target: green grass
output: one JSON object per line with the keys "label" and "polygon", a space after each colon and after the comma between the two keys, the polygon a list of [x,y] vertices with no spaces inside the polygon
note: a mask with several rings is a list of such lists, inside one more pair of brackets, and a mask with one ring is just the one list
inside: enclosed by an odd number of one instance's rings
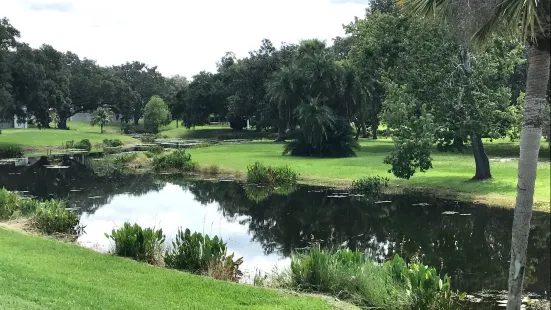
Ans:
{"label": "green grass", "polygon": [[0,229],[0,308],[21,310],[30,309],[265,309],[332,309],[324,300],[311,297],[300,297],[271,290],[236,284],[150,266],[126,259],[100,254],[78,246],[38,237],[26,235],[17,232]]}
{"label": "green grass", "polygon": [[100,143],[105,139],[119,139],[124,143],[137,143],[139,141],[131,137],[123,135],[119,133],[113,133],[115,128],[111,127],[106,128],[106,132],[101,135],[99,127],[93,127],[86,123],[78,122],[67,122],[70,130],[44,129],[40,130],[36,128],[22,129],[3,129],[0,135],[0,146],[5,145],[20,145],[26,150],[39,149],[47,147],[62,147],[66,141],[73,140],[76,142],[85,139],[89,139],[92,145]]}
{"label": "green grass", "polygon": [[[391,186],[426,188],[459,195],[469,199],[473,199],[496,205],[511,206],[514,202],[516,194],[517,170],[518,161],[490,162],[493,179],[482,182],[470,181],[475,172],[474,158],[468,150],[462,154],[433,152],[433,168],[425,173],[417,173],[409,180],[398,180],[388,173],[389,166],[383,163],[384,158],[394,148],[391,139],[365,140],[361,142],[362,148],[354,158],[323,159],[282,156],[283,145],[270,142],[257,142],[245,144],[224,144],[207,148],[189,150],[193,160],[201,165],[218,165],[223,168],[246,172],[247,165],[260,161],[267,165],[278,166],[287,165],[300,174],[301,179],[309,182],[331,185],[350,184],[352,180],[375,175],[386,176],[391,179]],[[538,203],[549,205],[550,195],[550,162],[539,162],[538,167],[538,176],[536,182],[535,199]],[[486,141],[486,149],[489,157],[518,157],[519,151],[518,144],[501,141],[492,143]],[[549,158],[549,146],[543,142],[539,158]]]}

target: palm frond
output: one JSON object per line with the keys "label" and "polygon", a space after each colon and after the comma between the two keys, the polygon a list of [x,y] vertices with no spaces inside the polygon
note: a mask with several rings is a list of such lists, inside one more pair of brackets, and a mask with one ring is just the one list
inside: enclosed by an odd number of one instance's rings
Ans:
{"label": "palm frond", "polygon": [[474,34],[473,38],[478,42],[487,40],[491,35],[501,28],[505,28],[515,34],[519,34],[522,41],[534,41],[539,36],[546,35],[545,27],[549,27],[540,19],[540,15],[544,16],[542,0],[503,0],[496,6],[494,13],[481,29]]}
{"label": "palm frond", "polygon": [[451,0],[398,0],[397,2],[399,6],[405,11],[411,13],[423,16],[431,16],[436,17],[440,8],[447,2]]}

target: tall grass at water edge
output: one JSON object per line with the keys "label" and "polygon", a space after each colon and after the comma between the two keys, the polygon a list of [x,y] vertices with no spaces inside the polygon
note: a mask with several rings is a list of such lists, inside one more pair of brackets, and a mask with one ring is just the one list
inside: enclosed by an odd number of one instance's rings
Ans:
{"label": "tall grass at water edge", "polygon": [[162,256],[162,248],[165,241],[165,237],[163,234],[162,229],[157,230],[154,228],[143,228],[137,224],[132,225],[126,221],[121,228],[113,229],[110,235],[106,233],[105,236],[114,241],[114,246],[113,253],[118,256],[125,257],[140,261],[143,261],[153,265],[163,265]]}
{"label": "tall grass at water edge", "polygon": [[266,166],[257,160],[253,165],[249,165],[247,168],[247,181],[250,183],[275,186],[294,185],[297,183],[298,176],[296,172],[289,167],[285,166],[274,167]]}
{"label": "tall grass at water edge", "polygon": [[335,251],[321,250],[317,245],[305,252],[292,254],[291,266],[287,276],[278,278],[278,283],[284,287],[300,291],[324,293],[349,301],[362,307],[374,307],[384,309],[440,309],[459,309],[450,290],[449,277],[441,279],[434,268],[430,268],[417,263],[407,264],[398,256],[383,265],[374,262],[362,253],[346,249]]}
{"label": "tall grass at water edge", "polygon": [[195,170],[197,165],[191,160],[191,155],[185,152],[185,150],[177,150],[172,152],[165,154],[153,157],[153,168],[158,171],[166,170],[170,170],[185,171],[187,172]]}

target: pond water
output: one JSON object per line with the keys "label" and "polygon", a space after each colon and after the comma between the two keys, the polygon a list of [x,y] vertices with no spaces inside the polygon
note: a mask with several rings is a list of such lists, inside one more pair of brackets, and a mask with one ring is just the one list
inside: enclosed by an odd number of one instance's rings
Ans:
{"label": "pond water", "polygon": [[[369,252],[378,260],[384,260],[397,253],[408,259],[418,256],[424,262],[451,276],[453,289],[471,293],[486,290],[503,290],[507,288],[511,228],[513,216],[512,210],[439,199],[429,195],[411,194],[387,196],[376,202],[368,202],[341,191],[318,187],[300,186],[292,193],[267,193],[264,189],[229,181],[223,182],[168,176],[110,174],[104,175],[95,172],[90,168],[89,159],[62,157],[55,164],[66,168],[52,168],[49,159],[29,159],[27,164],[19,166],[0,166],[0,186],[42,198],[54,197],[64,199],[81,217],[86,233],[78,239],[82,245],[106,252],[111,245],[104,234],[128,221],[161,228],[169,240],[181,228],[221,236],[228,244],[229,251],[244,259],[243,267],[251,276],[257,270],[267,271],[288,266],[290,253],[315,243],[334,248],[342,246]],[[529,242],[526,281],[526,290],[546,297],[550,289],[550,214],[534,212]]]}

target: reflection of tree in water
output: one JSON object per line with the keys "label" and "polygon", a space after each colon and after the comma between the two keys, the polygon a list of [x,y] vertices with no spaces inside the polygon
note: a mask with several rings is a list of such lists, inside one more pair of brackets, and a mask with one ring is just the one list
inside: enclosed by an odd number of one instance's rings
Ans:
{"label": "reflection of tree in water", "polygon": [[[89,167],[87,159],[83,162],[75,157],[64,156],[54,162],[46,157],[42,157],[32,165],[19,167],[2,167],[0,175],[0,187],[5,187],[10,190],[27,191],[32,195],[42,199],[54,198],[65,199],[70,207],[75,208],[78,213],[84,212],[93,213],[101,206],[109,203],[114,195],[126,193],[138,196],[145,194],[153,190],[159,190],[164,186],[163,182],[154,181],[152,175],[134,175],[115,172],[107,176],[99,176]],[[65,169],[51,169],[44,167],[53,164],[70,167]]]}
{"label": "reflection of tree in water", "polygon": [[[329,198],[330,191],[312,192],[313,188],[302,187],[289,195],[273,195],[259,202],[249,200],[243,186],[235,183],[213,183],[199,181],[182,185],[196,195],[196,199],[202,203],[218,202],[221,210],[227,218],[237,218],[248,227],[253,236],[253,240],[261,243],[266,253],[278,252],[287,256],[294,249],[306,247],[313,241],[318,242],[327,247],[344,246],[368,251],[378,258],[385,259],[397,253],[407,258],[419,255],[425,263],[438,268],[443,272],[451,275],[455,288],[471,292],[486,289],[506,289],[510,254],[510,231],[512,224],[512,210],[485,207],[446,201],[430,197],[410,196],[383,197],[393,202],[376,204],[350,199]],[[544,213],[534,213],[528,256],[529,261],[526,282],[527,290],[539,293],[549,292],[550,240],[550,216]],[[460,213],[452,215],[443,215],[442,212],[451,210]],[[427,202],[428,206],[414,205]]]}

